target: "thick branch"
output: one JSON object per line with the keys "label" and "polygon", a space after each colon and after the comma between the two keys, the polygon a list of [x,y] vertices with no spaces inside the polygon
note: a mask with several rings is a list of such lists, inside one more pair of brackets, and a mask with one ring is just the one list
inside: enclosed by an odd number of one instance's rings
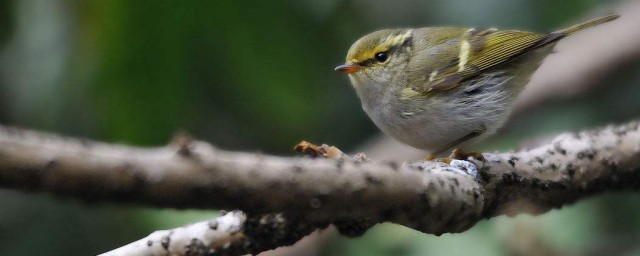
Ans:
{"label": "thick branch", "polygon": [[[345,234],[358,235],[375,223],[388,221],[400,224],[428,233],[461,232],[474,225],[478,220],[504,214],[541,213],[598,192],[622,189],[637,189],[640,185],[640,130],[638,121],[619,126],[612,126],[596,131],[561,135],[548,144],[532,149],[509,153],[486,153],[480,181],[459,172],[456,167],[436,162],[421,162],[408,165],[391,162],[380,163],[343,160],[280,157],[218,150],[203,142],[182,141],[166,147],[145,149],[76,140],[7,128],[0,128],[0,186],[29,190],[49,191],[93,201],[133,202],[161,207],[232,208],[242,209],[251,216],[250,220],[261,219],[281,211],[293,228],[285,231],[303,236],[332,222]],[[262,244],[260,248],[272,248],[293,242],[290,236],[288,242],[276,241],[268,245]],[[242,242],[251,244],[254,234],[243,233],[245,238]]]}
{"label": "thick branch", "polygon": [[428,232],[462,231],[472,224],[481,211],[483,204],[479,184],[470,177],[447,171],[453,167],[442,163],[428,162],[429,167],[423,170],[394,163],[361,163],[344,160],[280,157],[218,150],[203,142],[191,142],[159,148],[145,149],[66,139],[55,136],[4,128],[0,130],[0,186],[24,189],[51,191],[60,194],[83,198],[89,201],[108,201],[140,203],[160,207],[227,209],[240,209],[252,213],[287,212],[301,214],[312,220],[341,219],[387,219]]}

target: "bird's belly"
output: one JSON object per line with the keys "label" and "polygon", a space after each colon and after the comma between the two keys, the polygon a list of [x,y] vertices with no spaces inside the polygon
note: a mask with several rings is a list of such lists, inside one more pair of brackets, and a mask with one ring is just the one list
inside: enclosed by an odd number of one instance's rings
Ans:
{"label": "bird's belly", "polygon": [[[404,112],[381,114],[383,113],[372,113],[370,116],[376,125],[386,134],[407,145],[430,152],[434,152],[443,149],[455,141],[466,136],[475,131],[484,127],[488,130],[494,131],[498,128],[493,126],[497,123],[491,123],[487,124],[482,118],[476,118],[468,119],[463,122],[453,120],[453,117],[446,117],[447,113],[433,109],[429,111],[415,112]],[[433,118],[437,116],[444,118]],[[472,141],[468,141],[464,143],[467,144]],[[492,127],[485,127],[488,125]]]}
{"label": "bird's belly", "polygon": [[[388,135],[407,145],[431,152],[445,150],[451,147],[464,147],[479,139],[495,133],[504,123],[510,113],[511,106],[519,91],[515,89],[508,90],[504,87],[515,85],[509,76],[498,76],[489,73],[486,77],[481,77],[479,81],[471,81],[460,87],[464,90],[455,90],[419,99],[414,98],[409,100],[399,101],[392,97],[375,105],[363,106],[370,117],[379,128]],[[475,133],[481,134],[470,139],[469,137]],[[470,140],[463,140],[466,136]]]}

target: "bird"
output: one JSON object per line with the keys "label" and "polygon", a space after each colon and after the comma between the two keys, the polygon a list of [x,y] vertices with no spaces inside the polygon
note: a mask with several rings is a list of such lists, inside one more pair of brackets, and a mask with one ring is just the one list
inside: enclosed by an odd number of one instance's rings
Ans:
{"label": "bird", "polygon": [[432,27],[379,30],[364,36],[356,41],[349,49],[344,64],[337,66],[335,70],[347,74],[366,114],[380,130],[404,144],[429,152],[429,160],[453,148],[452,154],[447,159],[482,158],[482,154],[475,152],[465,153],[462,149],[497,132],[504,125],[512,110],[514,101],[558,41],[579,31],[617,19],[620,15],[610,14],[549,33],[540,33],[516,30],[481,29],[458,27]]}

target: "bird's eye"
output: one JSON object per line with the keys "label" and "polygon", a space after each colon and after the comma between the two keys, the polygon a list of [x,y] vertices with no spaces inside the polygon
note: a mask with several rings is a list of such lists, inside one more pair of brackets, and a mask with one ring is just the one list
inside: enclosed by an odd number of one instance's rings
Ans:
{"label": "bird's eye", "polygon": [[388,56],[386,52],[379,52],[377,53],[376,53],[374,57],[377,61],[381,63],[386,61],[388,58]]}

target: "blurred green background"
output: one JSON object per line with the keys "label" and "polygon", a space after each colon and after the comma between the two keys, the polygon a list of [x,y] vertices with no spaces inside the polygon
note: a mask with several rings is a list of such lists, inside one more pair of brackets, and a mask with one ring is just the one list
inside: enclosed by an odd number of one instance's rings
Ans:
{"label": "blurred green background", "polygon": [[[361,110],[359,101],[345,77],[332,71],[334,66],[341,63],[350,44],[365,33],[384,27],[409,27],[431,25],[457,25],[490,26],[547,31],[586,17],[595,10],[620,4],[613,0],[497,0],[475,1],[452,0],[342,1],[289,0],[273,1],[160,1],[156,0],[118,1],[9,0],[0,3],[0,123],[104,141],[146,146],[165,145],[177,131],[184,131],[223,148],[289,155],[291,147],[301,139],[337,145],[348,152],[379,132]],[[501,217],[482,222],[467,232],[434,237],[391,224],[379,225],[361,238],[349,239],[336,236],[324,237],[320,251],[310,251],[305,255],[512,255],[527,254],[550,255],[640,255],[640,196],[629,193],[594,197],[542,216]],[[165,229],[213,217],[216,212],[147,209],[132,205],[90,204],[44,194],[0,190],[0,255],[90,255],[109,250],[138,239],[157,229]],[[640,116],[640,64],[627,64],[606,79],[614,86],[605,86],[570,100],[554,101],[515,118],[500,137],[493,138],[490,149],[510,149],[528,137],[628,120]]]}

